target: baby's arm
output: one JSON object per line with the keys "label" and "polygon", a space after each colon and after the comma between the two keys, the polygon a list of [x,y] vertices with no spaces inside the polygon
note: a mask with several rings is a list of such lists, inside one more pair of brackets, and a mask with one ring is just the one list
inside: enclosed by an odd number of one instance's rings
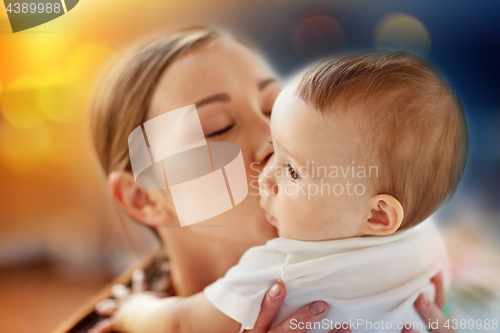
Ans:
{"label": "baby's arm", "polygon": [[223,332],[238,332],[241,326],[239,323],[220,312],[205,296],[203,292],[189,297],[176,297],[158,298],[148,293],[134,293],[123,302],[115,316],[115,320],[114,329],[125,332],[138,333],[146,332],[149,333],[169,333],[212,332],[216,333]]}
{"label": "baby's arm", "polygon": [[[219,332],[238,332],[241,326],[240,321],[248,326],[255,324],[268,288],[278,280],[280,276],[279,265],[286,259],[281,252],[270,250],[265,246],[251,248],[242,257],[239,264],[230,269],[225,276],[206,288],[204,292],[188,297],[179,297],[157,298],[147,293],[134,293],[126,299],[120,298],[120,305],[109,325],[116,331],[136,333],[146,332],[151,333]],[[232,319],[222,313],[227,313],[238,321]],[[267,274],[262,274],[263,269]],[[268,265],[263,268],[264,263]]]}
{"label": "baby's arm", "polygon": [[219,310],[208,300],[203,292],[190,297],[183,299],[177,311],[177,322],[182,324],[180,328],[174,332],[190,333],[193,332],[221,333],[219,332],[237,332],[240,330],[241,324],[226,315]]}

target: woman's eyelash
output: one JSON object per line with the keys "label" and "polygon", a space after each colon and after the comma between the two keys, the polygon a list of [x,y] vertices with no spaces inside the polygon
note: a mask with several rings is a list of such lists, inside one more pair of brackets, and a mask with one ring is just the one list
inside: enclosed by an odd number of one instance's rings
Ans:
{"label": "woman's eyelash", "polygon": [[215,137],[220,135],[230,130],[234,125],[230,125],[225,128],[220,130],[207,135],[206,134],[207,139],[209,137]]}

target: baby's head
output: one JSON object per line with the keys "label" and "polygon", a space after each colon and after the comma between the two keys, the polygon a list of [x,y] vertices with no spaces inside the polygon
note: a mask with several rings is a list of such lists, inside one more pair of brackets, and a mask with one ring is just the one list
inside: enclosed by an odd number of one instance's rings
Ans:
{"label": "baby's head", "polygon": [[271,129],[275,153],[260,178],[261,204],[267,212],[268,221],[276,225],[281,237],[305,240],[324,240],[369,235],[387,235],[417,225],[429,216],[454,193],[465,166],[468,139],[466,123],[461,103],[435,70],[424,59],[402,52],[370,52],[327,59],[315,64],[283,90],[276,101],[272,112]]}

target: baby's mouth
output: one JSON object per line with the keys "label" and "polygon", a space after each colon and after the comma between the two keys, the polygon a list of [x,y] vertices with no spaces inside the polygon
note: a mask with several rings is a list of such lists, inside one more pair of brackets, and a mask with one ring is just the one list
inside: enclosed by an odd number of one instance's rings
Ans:
{"label": "baby's mouth", "polygon": [[265,212],[265,216],[267,220],[271,225],[276,226],[277,226],[276,224],[276,220],[271,214],[266,211]]}
{"label": "baby's mouth", "polygon": [[260,205],[263,210],[264,210],[266,219],[271,225],[276,226],[276,221],[275,217],[270,214],[266,209],[262,203],[261,201]]}

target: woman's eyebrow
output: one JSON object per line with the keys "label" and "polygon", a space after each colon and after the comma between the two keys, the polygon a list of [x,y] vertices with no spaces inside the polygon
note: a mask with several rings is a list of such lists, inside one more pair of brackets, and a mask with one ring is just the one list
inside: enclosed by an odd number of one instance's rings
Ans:
{"label": "woman's eyebrow", "polygon": [[218,93],[220,94],[215,94],[204,98],[195,103],[195,106],[198,108],[207,104],[213,103],[216,102],[229,102],[231,99],[228,93]]}
{"label": "woman's eyebrow", "polygon": [[259,82],[258,85],[259,90],[263,90],[264,89],[270,84],[277,81],[273,78],[268,78]]}
{"label": "woman's eyebrow", "polygon": [[[220,93],[209,96],[204,98],[200,100],[195,103],[196,107],[198,108],[207,104],[213,103],[216,102],[227,102],[231,101],[231,97],[228,93],[224,92],[225,93]],[[264,89],[270,84],[277,81],[273,78],[268,78],[259,82],[258,85],[259,90],[263,90]]]}

